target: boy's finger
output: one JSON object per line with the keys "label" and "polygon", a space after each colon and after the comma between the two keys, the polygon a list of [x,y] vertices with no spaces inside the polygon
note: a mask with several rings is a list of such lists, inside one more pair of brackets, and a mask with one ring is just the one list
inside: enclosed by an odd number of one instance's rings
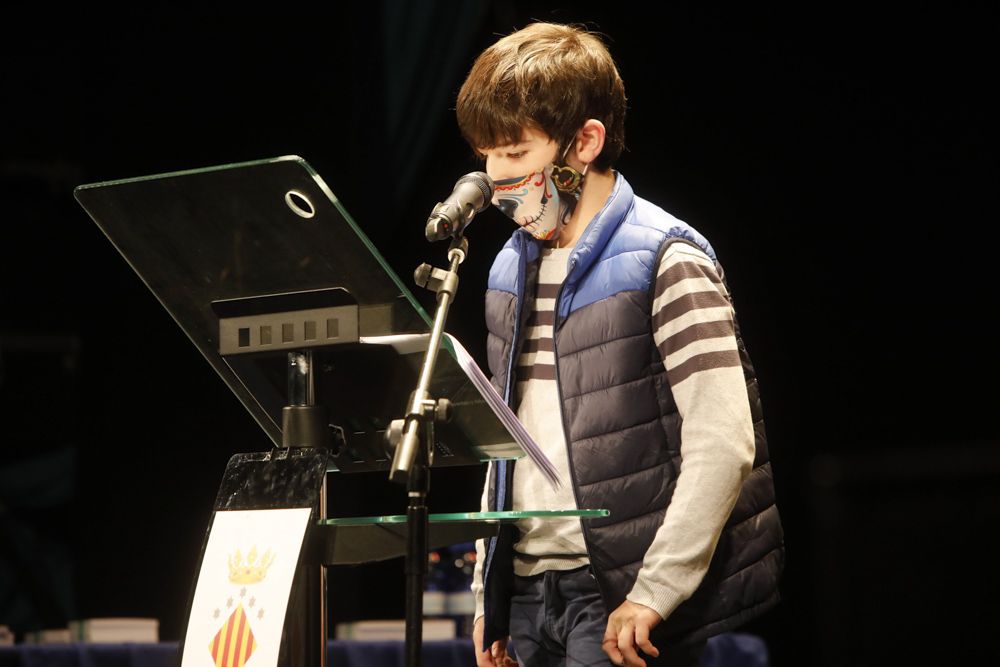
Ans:
{"label": "boy's finger", "polygon": [[643,623],[641,623],[636,625],[635,636],[636,645],[644,651],[648,655],[655,657],[659,655],[658,649],[653,645],[649,639],[649,627]]}

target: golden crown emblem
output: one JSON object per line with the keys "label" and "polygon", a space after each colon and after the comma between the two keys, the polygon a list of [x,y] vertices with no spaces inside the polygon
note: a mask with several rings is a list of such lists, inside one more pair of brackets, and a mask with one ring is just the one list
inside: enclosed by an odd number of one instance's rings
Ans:
{"label": "golden crown emblem", "polygon": [[256,546],[253,546],[244,559],[239,549],[229,556],[229,581],[233,583],[242,584],[258,583],[264,579],[270,566],[274,560],[275,556],[269,548],[259,560]]}

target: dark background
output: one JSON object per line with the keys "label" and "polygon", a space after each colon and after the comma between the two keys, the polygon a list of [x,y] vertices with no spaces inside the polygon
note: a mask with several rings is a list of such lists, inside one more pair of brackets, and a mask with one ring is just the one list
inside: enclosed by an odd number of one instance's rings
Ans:
{"label": "dark background", "polygon": [[[402,277],[421,261],[443,262],[444,248],[423,241],[423,219],[459,176],[477,167],[454,124],[454,95],[477,52],[532,19],[582,22],[606,35],[630,96],[626,152],[617,165],[639,194],[694,225],[712,241],[727,272],[743,333],[758,370],[789,554],[781,606],[746,628],[767,639],[775,665],[927,663],[1000,655],[993,643],[1000,620],[993,532],[1000,518],[1000,471],[993,229],[996,223],[995,20],[983,11],[921,7],[895,11],[830,4],[803,9],[748,7],[734,11],[690,6],[524,4],[499,2],[376,2],[318,15],[290,5],[269,13],[166,12],[63,16],[15,5],[0,29],[0,88],[5,118],[0,136],[0,399],[0,620],[21,632],[74,617],[129,615],[158,616],[163,639],[179,639],[198,554],[221,472],[232,452],[267,449],[267,439],[71,196],[78,184],[292,154],[302,155],[317,170]],[[481,297],[491,257],[512,227],[491,209],[469,228],[473,252],[448,326],[485,366]],[[402,615],[402,561],[331,571],[334,621]],[[346,515],[403,511],[405,494],[376,474],[331,480],[331,513]],[[435,474],[431,510],[477,508],[482,473],[468,470]]]}

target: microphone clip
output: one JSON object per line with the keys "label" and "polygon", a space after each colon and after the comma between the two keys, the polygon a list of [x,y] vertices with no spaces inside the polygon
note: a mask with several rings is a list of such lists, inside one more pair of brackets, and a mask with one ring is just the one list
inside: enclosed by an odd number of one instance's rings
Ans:
{"label": "microphone clip", "polygon": [[[439,202],[434,208],[428,219],[425,230],[425,237],[431,242],[442,240],[454,237],[460,237],[475,211],[463,211],[453,204],[448,202]],[[453,221],[463,222],[456,227]]]}

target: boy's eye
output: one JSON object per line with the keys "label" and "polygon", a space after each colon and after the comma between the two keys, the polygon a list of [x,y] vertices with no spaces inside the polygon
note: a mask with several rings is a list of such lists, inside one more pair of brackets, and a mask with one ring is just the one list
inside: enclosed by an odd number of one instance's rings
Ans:
{"label": "boy's eye", "polygon": [[526,153],[526,151],[522,151],[520,152],[512,153],[508,153],[507,156],[508,158],[517,159],[523,157]]}

